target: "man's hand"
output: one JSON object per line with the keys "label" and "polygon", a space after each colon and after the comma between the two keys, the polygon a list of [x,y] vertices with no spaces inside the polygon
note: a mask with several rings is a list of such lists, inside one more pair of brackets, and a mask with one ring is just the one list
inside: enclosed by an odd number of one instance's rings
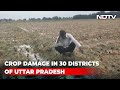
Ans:
{"label": "man's hand", "polygon": [[80,47],[79,50],[82,54],[84,53],[82,49]]}

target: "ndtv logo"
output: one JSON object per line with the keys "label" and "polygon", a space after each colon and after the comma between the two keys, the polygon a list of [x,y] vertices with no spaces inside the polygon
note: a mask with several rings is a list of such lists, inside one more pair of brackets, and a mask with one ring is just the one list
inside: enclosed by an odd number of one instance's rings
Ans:
{"label": "ndtv logo", "polygon": [[102,20],[107,19],[115,19],[116,17],[116,15],[96,15],[96,19],[104,19]]}

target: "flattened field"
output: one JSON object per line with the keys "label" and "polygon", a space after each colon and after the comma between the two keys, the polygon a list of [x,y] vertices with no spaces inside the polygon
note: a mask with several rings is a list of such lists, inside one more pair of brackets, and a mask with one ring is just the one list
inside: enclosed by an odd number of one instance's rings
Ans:
{"label": "flattened field", "polygon": [[13,47],[16,46],[25,44],[33,47],[35,53],[39,53],[40,56],[48,60],[59,60],[63,59],[61,55],[57,54],[54,50],[54,44],[57,36],[60,30],[62,29],[70,33],[81,43],[82,47],[80,47],[84,50],[84,54],[82,54],[76,49],[74,52],[74,57],[65,57],[66,60],[70,60],[71,58],[75,60],[96,60],[100,61],[100,66],[96,68],[100,69],[100,77],[109,78],[120,78],[120,19],[110,20],[105,20],[85,19],[87,20],[82,19],[80,20],[68,20],[48,21],[36,21],[28,22],[30,21],[22,22],[0,22],[0,63],[2,64],[6,60],[27,60],[27,58],[23,56],[18,55],[15,51]]}

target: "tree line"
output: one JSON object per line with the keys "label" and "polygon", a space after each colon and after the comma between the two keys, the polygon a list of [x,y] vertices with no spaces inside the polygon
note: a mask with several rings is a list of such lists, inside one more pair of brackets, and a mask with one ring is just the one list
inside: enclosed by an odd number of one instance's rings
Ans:
{"label": "tree line", "polygon": [[96,15],[116,15],[118,19],[119,17],[120,19],[120,11],[115,11],[109,12],[101,11],[99,12],[87,15],[77,15],[73,16],[73,19],[96,19]]}
{"label": "tree line", "polygon": [[116,15],[118,19],[119,17],[120,19],[120,11],[113,11],[109,12],[101,11],[96,13],[85,15],[80,15],[82,14],[76,15],[75,15],[72,17],[57,17],[59,16],[50,17],[36,18],[29,18],[28,20],[26,19],[20,19],[16,20],[10,19],[0,19],[0,22],[5,22],[18,21],[35,21],[48,20],[65,20],[78,19],[96,19],[96,15]]}

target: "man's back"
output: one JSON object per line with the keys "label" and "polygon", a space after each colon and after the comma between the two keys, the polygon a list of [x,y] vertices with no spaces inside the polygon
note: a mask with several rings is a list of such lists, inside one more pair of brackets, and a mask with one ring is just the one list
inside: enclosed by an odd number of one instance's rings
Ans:
{"label": "man's back", "polygon": [[68,47],[70,45],[71,41],[71,39],[68,35],[68,33],[66,33],[66,38],[64,39],[60,37],[58,37],[57,43],[57,47],[58,46]]}
{"label": "man's back", "polygon": [[56,42],[57,46],[61,46],[65,47],[69,46],[71,42],[74,42],[77,47],[79,48],[81,46],[79,42],[69,33],[66,33],[66,37],[67,38],[63,39],[60,37],[57,38]]}

